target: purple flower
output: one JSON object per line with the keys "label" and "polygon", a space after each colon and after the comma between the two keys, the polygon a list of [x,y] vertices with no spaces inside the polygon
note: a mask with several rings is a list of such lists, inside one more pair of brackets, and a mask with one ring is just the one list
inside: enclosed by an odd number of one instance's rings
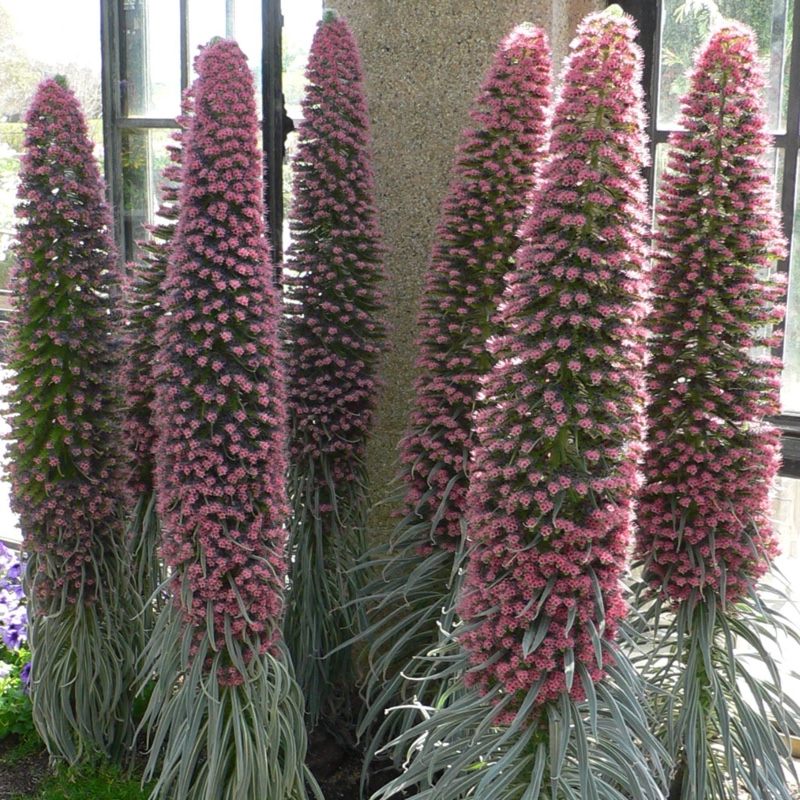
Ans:
{"label": "purple flower", "polygon": [[30,680],[31,668],[32,662],[29,660],[23,667],[20,673],[20,679],[23,685],[23,689],[26,694],[30,691]]}
{"label": "purple flower", "polygon": [[0,544],[0,639],[8,649],[13,650],[27,642],[27,611],[24,599],[24,589],[22,585],[23,567],[15,552],[5,547]]}
{"label": "purple flower", "polygon": [[5,645],[10,650],[16,650],[26,640],[25,633],[25,625],[20,623],[12,623],[4,626],[0,631],[0,637]]}

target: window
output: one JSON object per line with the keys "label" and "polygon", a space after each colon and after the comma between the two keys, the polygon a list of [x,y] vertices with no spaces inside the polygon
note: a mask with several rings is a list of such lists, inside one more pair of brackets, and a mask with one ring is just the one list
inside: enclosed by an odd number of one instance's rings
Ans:
{"label": "window", "polygon": [[182,92],[192,82],[192,63],[199,46],[216,36],[236,39],[249,59],[260,95],[267,201],[274,255],[281,253],[282,213],[282,162],[284,138],[281,42],[282,19],[280,0],[99,0],[102,13],[104,131],[106,146],[106,174],[115,215],[116,233],[124,259],[136,256],[136,242],[145,237],[144,224],[152,221],[158,206],[162,170],[168,160],[167,150],[180,108]]}

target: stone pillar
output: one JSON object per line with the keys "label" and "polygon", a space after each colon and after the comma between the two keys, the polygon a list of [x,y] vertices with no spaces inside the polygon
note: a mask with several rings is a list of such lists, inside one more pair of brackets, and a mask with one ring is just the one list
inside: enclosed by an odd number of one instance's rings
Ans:
{"label": "stone pillar", "polygon": [[[468,110],[501,40],[515,25],[527,21],[542,26],[550,35],[557,75],[579,20],[585,14],[606,4],[600,0],[326,0],[326,7],[334,8],[347,20],[357,39],[363,62],[372,128],[377,201],[388,253],[387,264],[392,351],[386,358],[382,370],[383,390],[378,408],[376,426],[368,455],[374,500],[388,500],[397,471],[397,445],[406,427],[413,393],[416,327],[418,308],[442,199],[448,183],[457,142],[468,123]],[[371,544],[389,532],[393,503],[384,503],[373,517]]]}

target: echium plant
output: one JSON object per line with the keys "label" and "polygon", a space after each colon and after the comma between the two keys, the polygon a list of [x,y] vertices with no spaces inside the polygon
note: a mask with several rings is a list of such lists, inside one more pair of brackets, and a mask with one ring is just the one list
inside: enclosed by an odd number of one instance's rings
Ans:
{"label": "echium plant", "polygon": [[124,508],[119,441],[118,338],[118,268],[110,213],[104,199],[104,189],[78,101],[62,81],[47,79],[40,84],[28,113],[19,195],[16,265],[11,282],[15,310],[11,320],[9,362],[11,373],[9,471],[12,487],[12,507],[19,516],[27,562],[29,637],[33,659],[31,681],[35,725],[52,755],[73,762],[95,754],[118,755],[131,738],[130,694],[139,646],[139,603],[133,600],[122,522]]}
{"label": "echium plant", "polygon": [[[779,361],[769,353],[779,342],[781,285],[770,275],[773,261],[785,253],[765,158],[771,145],[764,117],[759,57],[753,33],[733,22],[716,31],[697,55],[688,94],[682,99],[681,131],[670,134],[670,161],[659,192],[649,364],[649,428],[635,550],[643,573],[638,594],[651,627],[644,631],[649,658],[642,665],[657,688],[659,733],[676,764],[670,796],[694,800],[733,797],[744,788],[753,798],[789,798],[782,770],[787,723],[799,710],[781,695],[778,672],[772,657],[782,620],[761,601],[757,584],[777,550],[770,514],[770,493],[779,463],[779,433],[767,418],[779,413]],[[733,649],[737,640],[754,654],[748,657]],[[760,661],[765,680],[752,665]]]}
{"label": "echium plant", "polygon": [[[158,592],[165,576],[158,550],[160,543],[160,525],[155,492],[155,457],[157,438],[153,417],[155,394],[155,371],[159,353],[156,337],[157,322],[162,313],[161,299],[170,247],[178,216],[178,191],[180,180],[181,143],[183,130],[173,133],[174,144],[169,147],[170,162],[163,171],[162,201],[157,212],[162,221],[149,227],[150,238],[138,244],[145,254],[143,258],[128,265],[128,271],[123,281],[125,358],[121,369],[126,400],[121,433],[128,457],[127,484],[135,502],[128,521],[128,544],[131,554],[131,569],[136,591],[143,601],[143,627],[148,634],[152,629],[155,617],[163,604],[163,598]],[[191,108],[191,88],[183,99],[183,115],[177,119],[185,127]]]}
{"label": "echium plant", "polygon": [[462,649],[441,672],[465,683],[467,690],[439,708],[426,709],[427,719],[401,735],[399,744],[413,747],[409,767],[387,790],[388,795],[412,783],[419,798],[579,798],[661,797],[650,767],[662,752],[650,734],[635,675],[613,640],[626,607],[621,590],[642,434],[644,342],[643,276],[647,257],[647,214],[641,169],[647,158],[640,78],[641,57],[631,19],[611,10],[583,19],[573,43],[555,108],[549,150],[522,234],[524,239],[498,313],[505,330],[490,343],[495,365],[483,385],[487,403],[476,413],[476,441],[466,505],[470,551],[457,612],[463,621],[453,634]]}
{"label": "echium plant", "polygon": [[435,690],[435,678],[426,689],[424,676],[439,669],[427,656],[440,640],[439,625],[448,631],[452,626],[457,572],[462,563],[469,461],[474,442],[472,414],[477,405],[481,379],[495,362],[486,341],[499,330],[494,319],[506,276],[520,242],[517,234],[546,148],[551,94],[551,59],[546,34],[535,26],[523,25],[514,29],[500,44],[471,110],[472,127],[463,134],[437,231],[420,312],[415,404],[401,450],[404,505],[388,553],[376,554],[375,563],[379,577],[364,591],[372,614],[371,673],[366,689],[368,709],[361,726],[366,730],[380,721],[374,737],[375,746],[412,720],[417,711],[405,707],[384,718],[384,711]]}
{"label": "echium plant", "polygon": [[380,314],[385,305],[381,292],[383,250],[375,205],[370,156],[369,122],[357,45],[346,21],[327,11],[318,27],[310,51],[302,121],[294,162],[294,202],[289,220],[292,237],[284,275],[290,423],[290,466],[289,471],[291,579],[284,633],[306,701],[309,725],[314,726],[320,718],[350,717],[355,680],[351,649],[345,645],[357,631],[355,599],[359,596],[363,572],[354,570],[364,556],[368,485],[364,459],[376,393],[376,371],[387,330]]}
{"label": "echium plant", "polygon": [[153,691],[144,718],[152,747],[145,775],[158,777],[153,796],[211,800],[264,797],[303,798],[306,793],[304,703],[279,631],[287,566],[285,473],[286,419],[279,329],[279,299],[274,285],[264,224],[263,190],[253,78],[243,53],[233,41],[217,40],[199,53],[192,112],[183,141],[179,215],[168,265],[157,334],[160,349],[156,388],[156,488],[162,524],[162,556],[170,571],[172,597],[161,613],[147,647],[143,675],[154,675]]}

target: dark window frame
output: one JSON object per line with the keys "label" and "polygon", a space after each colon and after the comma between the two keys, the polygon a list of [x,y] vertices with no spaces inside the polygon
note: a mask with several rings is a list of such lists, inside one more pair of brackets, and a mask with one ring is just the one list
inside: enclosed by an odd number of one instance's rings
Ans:
{"label": "dark window frame", "polygon": [[[131,118],[126,115],[124,92],[126,73],[123,18],[125,0],[100,0],[101,17],[103,124],[106,180],[109,188],[109,197],[114,213],[115,234],[123,262],[135,257],[134,230],[124,216],[123,131],[143,131],[176,128],[175,120],[144,117]],[[285,132],[283,123],[282,60],[281,36],[283,23],[280,0],[261,0],[262,16],[262,50],[261,57],[262,79],[261,109],[264,155],[265,202],[268,210],[267,221],[277,278],[282,257],[283,205],[283,156]],[[189,85],[191,59],[195,55],[189,52],[188,20],[190,0],[178,0],[180,7],[181,92]]]}
{"label": "dark window frame", "polygon": [[[784,151],[783,181],[780,201],[784,231],[791,252],[792,229],[794,220],[798,158],[800,151],[800,0],[788,0],[795,3],[790,60],[790,75],[786,124],[786,133],[774,135],[774,145]],[[651,152],[654,159],[657,144],[667,143],[669,132],[657,127],[658,67],[660,60],[662,0],[618,0],[621,7],[636,20],[640,32],[639,41],[644,53],[643,83],[649,117],[649,128]],[[779,415],[774,421],[782,431],[783,460],[780,474],[792,477],[800,477],[800,415]],[[786,273],[789,268],[788,259],[779,263],[779,270]],[[647,174],[651,197],[654,190],[652,176]]]}

